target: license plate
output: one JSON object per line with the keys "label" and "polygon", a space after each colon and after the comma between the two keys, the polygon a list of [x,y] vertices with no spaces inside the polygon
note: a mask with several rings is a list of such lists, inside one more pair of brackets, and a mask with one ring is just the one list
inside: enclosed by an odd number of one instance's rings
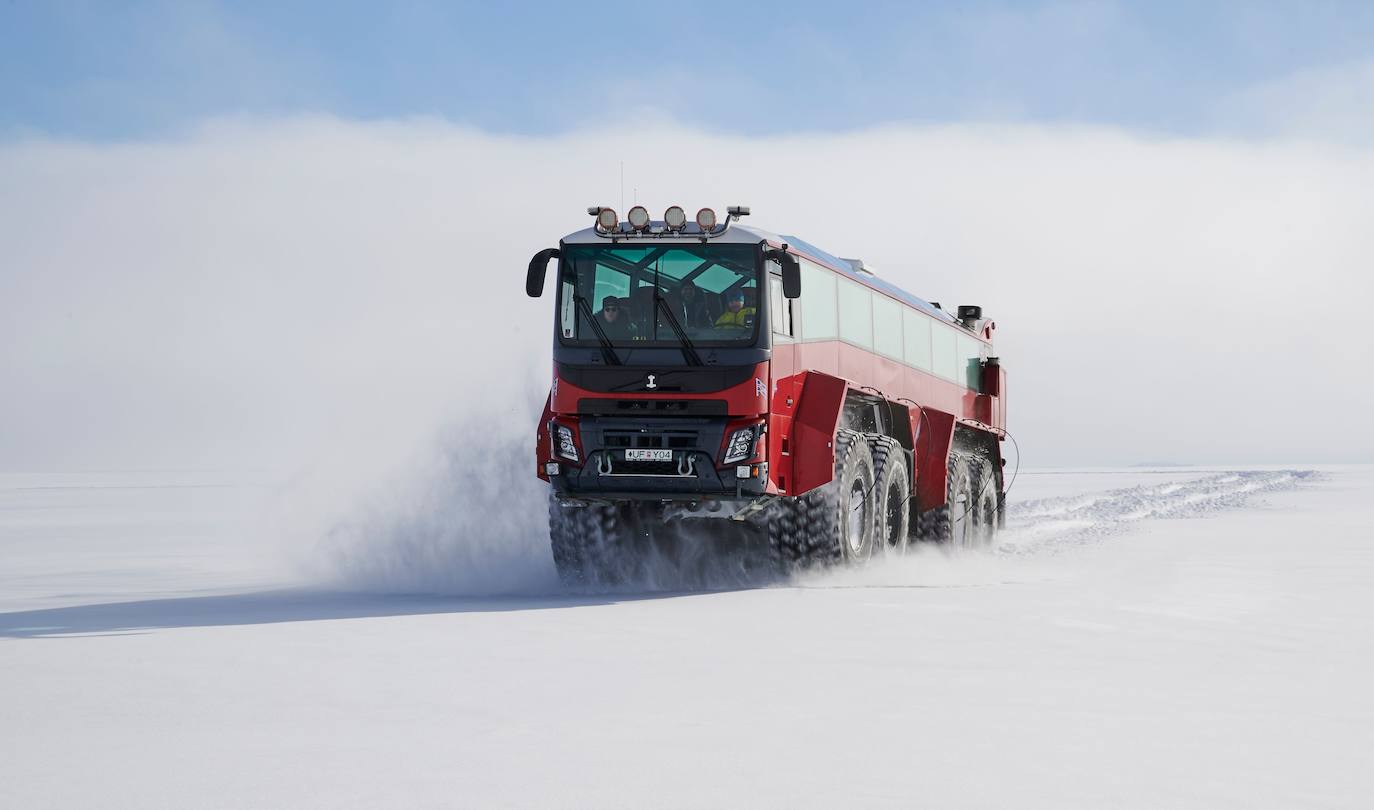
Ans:
{"label": "license plate", "polygon": [[673,457],[673,451],[670,449],[625,449],[625,461],[671,461]]}

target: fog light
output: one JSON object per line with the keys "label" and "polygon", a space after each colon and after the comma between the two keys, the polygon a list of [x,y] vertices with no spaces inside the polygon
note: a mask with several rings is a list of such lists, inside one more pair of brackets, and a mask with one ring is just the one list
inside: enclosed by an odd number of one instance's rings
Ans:
{"label": "fog light", "polygon": [[545,467],[545,474],[551,477],[560,474],[560,465],[556,462],[546,462]]}
{"label": "fog light", "polygon": [[747,479],[751,478],[752,471],[750,465],[742,465],[736,467],[736,477],[739,479]]}

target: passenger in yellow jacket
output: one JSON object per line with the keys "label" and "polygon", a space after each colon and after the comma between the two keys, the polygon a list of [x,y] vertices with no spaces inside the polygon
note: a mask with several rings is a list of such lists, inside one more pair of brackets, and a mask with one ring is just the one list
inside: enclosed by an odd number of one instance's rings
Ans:
{"label": "passenger in yellow jacket", "polygon": [[736,289],[727,299],[727,309],[715,322],[716,327],[745,328],[752,326],[756,308],[744,306],[745,297],[742,289]]}

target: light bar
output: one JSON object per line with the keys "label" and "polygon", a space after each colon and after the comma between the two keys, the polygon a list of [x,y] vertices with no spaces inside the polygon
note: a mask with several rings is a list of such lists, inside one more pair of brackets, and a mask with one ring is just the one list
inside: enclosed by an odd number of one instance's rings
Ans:
{"label": "light bar", "polygon": [[670,207],[665,211],[664,220],[666,227],[671,231],[679,231],[684,228],[687,221],[684,209],[680,206],[675,205]]}
{"label": "light bar", "polygon": [[613,209],[607,208],[602,208],[597,214],[597,225],[604,231],[614,231],[618,225],[618,218],[616,213]]}
{"label": "light bar", "polygon": [[712,230],[716,227],[717,221],[715,212],[709,208],[701,208],[696,215],[696,222],[703,231],[708,231]]}
{"label": "light bar", "polygon": [[637,205],[630,209],[627,215],[627,219],[632,227],[637,231],[643,231],[648,228],[650,221],[650,216],[645,206]]}

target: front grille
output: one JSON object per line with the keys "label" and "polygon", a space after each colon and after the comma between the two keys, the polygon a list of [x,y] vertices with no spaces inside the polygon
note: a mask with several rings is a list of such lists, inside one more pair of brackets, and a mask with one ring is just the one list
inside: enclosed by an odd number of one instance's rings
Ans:
{"label": "front grille", "polygon": [[697,447],[698,432],[694,430],[664,430],[652,432],[608,431],[603,433],[602,441],[604,447],[617,449],[628,448],[653,448],[692,449]]}
{"label": "front grille", "polygon": [[610,366],[584,366],[556,363],[556,371],[560,378],[583,390],[608,393],[635,393],[645,391],[649,373],[655,376],[655,390],[661,393],[705,393],[719,391],[744,383],[755,375],[756,365],[688,367]]}
{"label": "front grille", "polygon": [[725,416],[728,411],[727,403],[722,400],[623,399],[582,398],[577,405],[580,413],[591,415],[656,416]]}

